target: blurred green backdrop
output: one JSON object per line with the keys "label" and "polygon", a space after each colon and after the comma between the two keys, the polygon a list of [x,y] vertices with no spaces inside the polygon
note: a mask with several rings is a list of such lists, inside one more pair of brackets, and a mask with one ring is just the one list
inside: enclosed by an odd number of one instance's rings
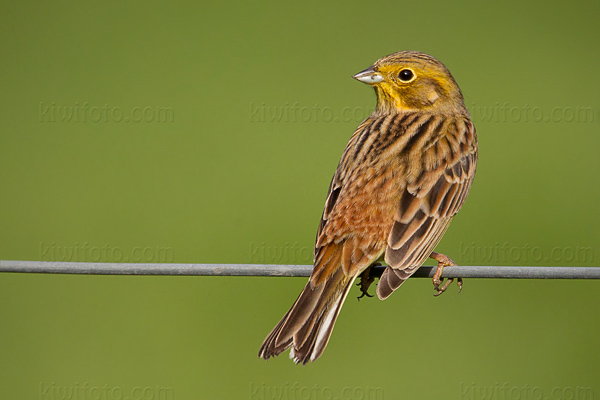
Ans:
{"label": "blurred green backdrop", "polygon": [[[438,248],[461,264],[594,266],[599,264],[600,85],[599,2],[504,2],[500,5],[471,2],[204,3],[194,2],[57,2],[8,2],[1,7],[0,259],[60,261],[235,263],[307,263],[330,179],[350,134],[375,105],[371,89],[349,78],[382,56],[407,48],[431,53],[447,65],[460,84],[478,130],[481,150],[477,176],[469,199]],[[306,367],[294,366],[285,355],[268,362],[256,358],[261,341],[296,298],[306,279],[278,278],[101,277],[0,274],[0,398],[5,399],[272,399],[446,399],[513,398],[589,399],[600,397],[597,281],[505,281],[467,280],[459,297],[455,288],[435,299],[430,280],[413,279],[387,301],[348,299],[326,352],[319,361]]]}

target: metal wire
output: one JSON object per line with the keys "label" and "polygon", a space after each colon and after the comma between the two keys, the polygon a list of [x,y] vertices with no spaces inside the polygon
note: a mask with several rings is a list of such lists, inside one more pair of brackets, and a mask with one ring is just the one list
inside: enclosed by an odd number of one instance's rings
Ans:
{"label": "metal wire", "polygon": [[[190,264],[128,263],[104,263],[70,262],[19,261],[1,260],[0,265],[0,272],[25,273],[112,275],[156,275],[179,276],[270,276],[309,277],[312,270],[313,265],[281,265],[259,264]],[[527,279],[600,279],[600,267],[559,267],[493,266],[456,266],[444,268],[442,277],[450,278]],[[426,266],[421,266],[412,277],[431,278],[435,272],[436,267]],[[373,274],[377,276],[381,274],[385,267],[375,267]]]}

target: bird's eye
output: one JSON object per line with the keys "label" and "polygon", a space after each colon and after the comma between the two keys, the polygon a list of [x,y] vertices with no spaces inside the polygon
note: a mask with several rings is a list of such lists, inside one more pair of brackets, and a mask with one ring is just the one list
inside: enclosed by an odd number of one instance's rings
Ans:
{"label": "bird's eye", "polygon": [[398,75],[400,80],[404,82],[408,82],[412,80],[414,76],[414,74],[412,70],[408,69],[404,69],[400,71],[399,75]]}

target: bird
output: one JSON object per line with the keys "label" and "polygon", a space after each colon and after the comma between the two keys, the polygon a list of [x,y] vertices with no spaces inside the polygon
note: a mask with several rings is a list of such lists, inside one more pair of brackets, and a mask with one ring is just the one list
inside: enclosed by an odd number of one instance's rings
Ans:
{"label": "bird", "polygon": [[[317,233],[314,251],[314,266],[308,282],[290,309],[268,335],[259,350],[259,358],[269,359],[290,348],[290,358],[297,364],[306,364],[320,357],[328,343],[336,320],[353,283],[359,277],[362,294],[371,297],[367,290],[374,279],[373,266],[386,264],[377,284],[376,293],[380,300],[386,299],[430,257],[438,262],[432,282],[437,295],[443,293],[454,279],[442,279],[443,268],[457,265],[447,256],[434,251],[452,220],[464,203],[474,178],[478,156],[477,134],[460,89],[447,67],[432,56],[418,51],[401,51],[381,58],[368,68],[352,77],[374,88],[377,100],[375,110],[359,125],[346,146],[331,182]],[[463,280],[459,278],[457,282],[460,292]]]}

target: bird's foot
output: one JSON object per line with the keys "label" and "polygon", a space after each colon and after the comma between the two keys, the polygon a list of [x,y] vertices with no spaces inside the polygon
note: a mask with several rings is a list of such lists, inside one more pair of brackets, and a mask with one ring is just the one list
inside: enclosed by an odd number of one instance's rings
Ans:
{"label": "bird's foot", "polygon": [[360,282],[356,285],[360,287],[360,289],[362,294],[356,298],[359,300],[365,296],[370,297],[374,297],[370,293],[369,295],[368,290],[370,286],[374,281],[375,277],[371,273],[373,266],[381,266],[381,263],[375,263],[370,266],[361,273],[360,278]]}
{"label": "bird's foot", "polygon": [[[440,253],[432,252],[430,257],[438,262],[437,268],[435,273],[433,277],[433,283],[434,289],[437,293],[433,296],[438,296],[446,291],[447,288],[451,285],[455,278],[447,278],[444,282],[444,278],[441,277],[443,272],[444,267],[451,266],[458,266],[455,262],[447,256]],[[457,278],[457,284],[459,288],[458,294],[462,291],[463,282],[463,278]]]}

